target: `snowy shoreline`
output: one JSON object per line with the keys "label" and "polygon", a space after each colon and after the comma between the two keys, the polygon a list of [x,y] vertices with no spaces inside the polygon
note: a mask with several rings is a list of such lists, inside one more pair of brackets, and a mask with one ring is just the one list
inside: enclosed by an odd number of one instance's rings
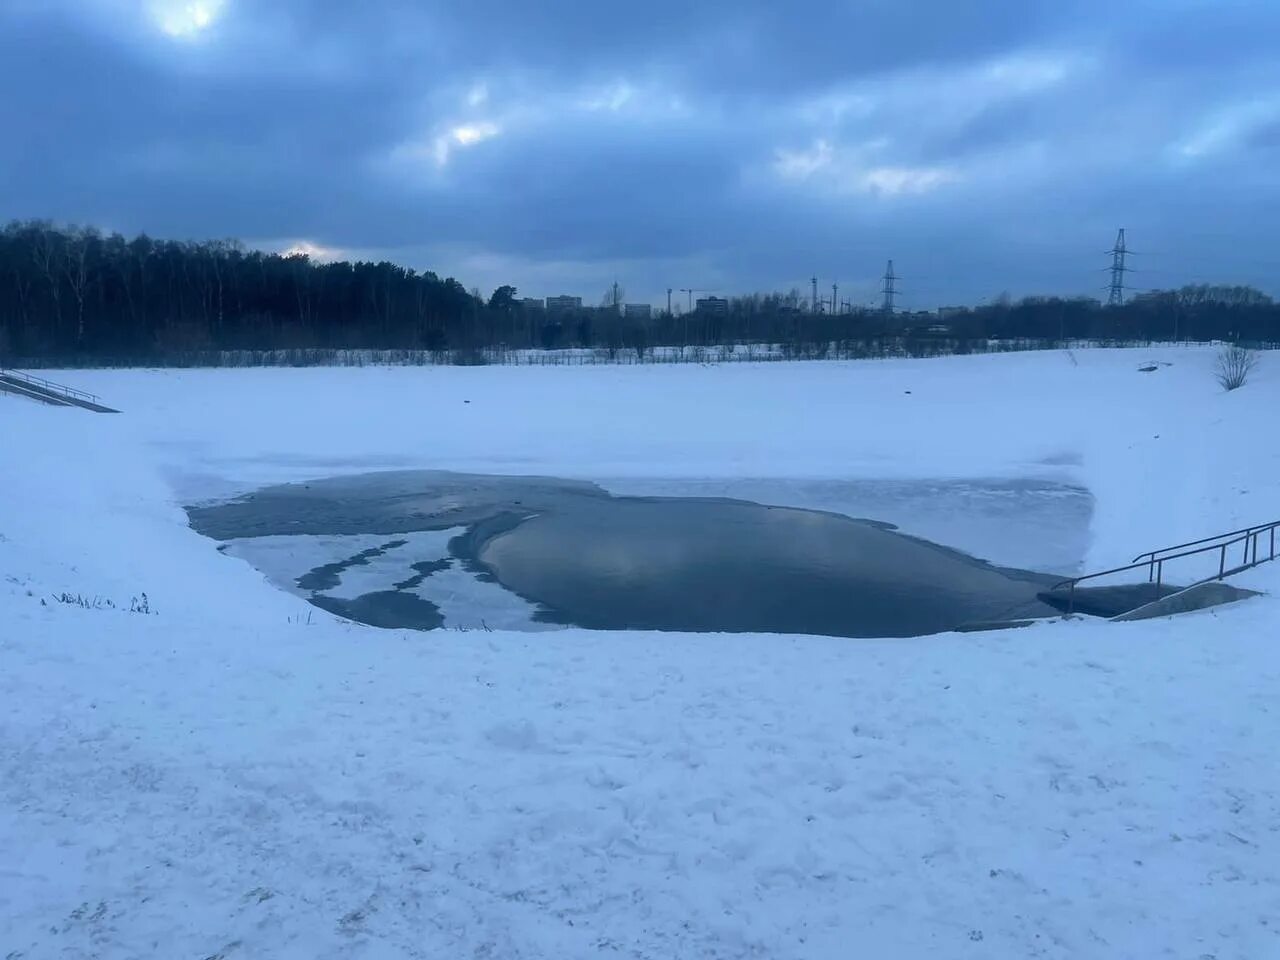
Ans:
{"label": "snowy shoreline", "polygon": [[[349,626],[319,615],[189,529],[179,503],[266,483],[380,469],[428,467],[575,478],[1068,478],[1094,495],[1087,563],[1095,568],[1144,550],[1272,518],[1280,491],[1280,453],[1270,441],[1280,373],[1265,362],[1247,389],[1223,395],[1212,382],[1212,350],[1158,349],[893,361],[693,367],[159,371],[84,371],[65,376],[126,412],[109,419],[0,399],[5,450],[0,492],[0,950],[13,956],[552,957],[595,955],[829,957],[997,957],[1266,956],[1279,951],[1276,742],[1280,607],[1273,595],[1172,620],[1120,625],[1078,620],[988,636],[950,635],[907,641],[631,633],[410,633]],[[1280,568],[1250,571],[1242,585],[1274,592]],[[57,593],[112,599],[115,610],[56,602]],[[130,598],[145,590],[154,614],[127,613]],[[1174,364],[1148,376],[1135,368],[1151,358]]]}

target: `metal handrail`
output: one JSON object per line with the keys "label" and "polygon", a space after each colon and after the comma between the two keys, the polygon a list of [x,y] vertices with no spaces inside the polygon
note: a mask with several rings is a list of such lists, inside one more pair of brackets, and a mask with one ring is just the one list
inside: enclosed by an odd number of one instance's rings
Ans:
{"label": "metal handrail", "polygon": [[14,370],[0,368],[0,375],[37,386],[50,392],[61,394],[65,396],[78,398],[96,404],[100,404],[100,398],[96,395]]}
{"label": "metal handrail", "polygon": [[[1220,553],[1219,572],[1215,575],[1190,583],[1187,588],[1212,581],[1224,579],[1228,574],[1233,574],[1276,559],[1275,531],[1280,525],[1279,521],[1180,545],[1197,548],[1164,556],[1158,554],[1179,548],[1173,547],[1141,554],[1134,563],[1109,570],[1064,580],[1053,585],[1050,589],[1057,590],[1065,586],[1069,588],[1067,615],[1073,612],[1076,586],[1080,583],[1146,567],[1148,571],[1148,582],[1154,585],[1157,600],[1163,583],[1163,568],[1165,563],[1215,551]],[[1244,543],[1242,564],[1227,568],[1227,549]],[[1259,558],[1258,539],[1264,533],[1270,533],[1269,553]],[[1219,543],[1225,537],[1235,537]]]}
{"label": "metal handrail", "polygon": [[41,403],[62,406],[71,406],[78,402],[70,398],[47,392],[18,380],[9,380],[0,374],[0,394],[9,394],[26,397]]}
{"label": "metal handrail", "polygon": [[1179,550],[1186,547],[1213,543],[1222,539],[1242,535],[1249,535],[1255,532],[1273,531],[1280,526],[1280,520],[1274,522],[1252,526],[1210,537],[1145,552],[1134,558],[1133,562],[1138,563],[1145,560],[1153,559],[1159,554]]}

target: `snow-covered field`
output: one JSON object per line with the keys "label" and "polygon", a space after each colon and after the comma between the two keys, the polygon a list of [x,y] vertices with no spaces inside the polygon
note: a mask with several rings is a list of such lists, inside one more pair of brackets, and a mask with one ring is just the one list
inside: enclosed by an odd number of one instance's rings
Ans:
{"label": "snow-covered field", "polygon": [[[404,466],[682,485],[740,480],[801,492],[835,481],[1049,479],[1086,486],[1094,498],[1086,560],[1092,568],[1124,562],[1140,551],[1280,516],[1280,462],[1273,417],[1280,404],[1280,365],[1267,357],[1249,387],[1227,396],[1213,383],[1211,350],[1026,354],[891,362],[645,367],[102,371],[56,375],[126,411],[114,418],[0,400],[0,957],[52,957],[1100,957],[1280,957],[1279,602],[1269,596],[1172,620],[1119,625],[1077,620],[1006,633],[889,641],[557,631],[535,634],[382,631],[334,621],[189,530],[179,504],[278,481]],[[1280,586],[1279,564],[1240,578],[1257,590]],[[1135,369],[1148,358],[1173,362],[1149,375]],[[127,611],[145,591],[151,614]]]}

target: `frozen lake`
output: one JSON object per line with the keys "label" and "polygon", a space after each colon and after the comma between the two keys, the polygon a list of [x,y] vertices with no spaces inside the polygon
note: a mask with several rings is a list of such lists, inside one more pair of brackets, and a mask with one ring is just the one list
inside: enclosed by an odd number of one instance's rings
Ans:
{"label": "frozen lake", "polygon": [[273,582],[337,614],[377,626],[424,629],[440,627],[543,630],[566,626],[612,629],[801,633],[847,636],[910,636],[944,631],[980,622],[1054,614],[1034,596],[1061,575],[1076,571],[1086,548],[1092,499],[1080,488],[1043,480],[929,481],[605,480],[601,484],[545,478],[482,476],[431,471],[398,471],[273,486],[230,502],[188,508],[194,528],[225,543],[221,549],[255,565]]}

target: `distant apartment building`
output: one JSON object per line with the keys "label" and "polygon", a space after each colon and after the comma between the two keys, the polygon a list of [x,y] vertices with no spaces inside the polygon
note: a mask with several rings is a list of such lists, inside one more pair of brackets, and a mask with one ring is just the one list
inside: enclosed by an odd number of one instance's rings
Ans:
{"label": "distant apartment building", "polygon": [[544,300],[540,298],[532,298],[526,297],[521,299],[520,304],[526,310],[542,310],[546,307]]}
{"label": "distant apartment building", "polygon": [[937,313],[938,318],[944,320],[967,313],[967,308],[959,306],[945,306],[938,308]]}
{"label": "distant apartment building", "polygon": [[571,312],[581,310],[583,302],[581,297],[562,295],[546,298],[546,308],[548,312]]}
{"label": "distant apartment building", "polygon": [[652,315],[652,305],[645,303],[629,303],[624,305],[624,317],[630,320],[647,321],[651,319]]}
{"label": "distant apartment building", "polygon": [[696,299],[696,310],[701,313],[706,313],[714,315],[728,315],[729,304],[727,298],[723,298],[712,296]]}

